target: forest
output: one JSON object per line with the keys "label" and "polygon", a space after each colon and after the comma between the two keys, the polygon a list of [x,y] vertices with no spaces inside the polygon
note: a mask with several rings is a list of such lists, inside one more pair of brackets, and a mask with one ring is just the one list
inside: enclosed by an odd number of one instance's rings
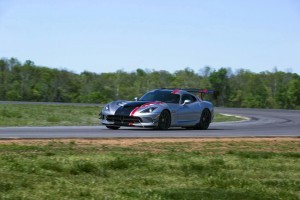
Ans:
{"label": "forest", "polygon": [[0,101],[23,101],[46,102],[67,102],[90,103],[105,103],[119,99],[133,100],[135,97],[139,97],[147,91],[157,88],[192,88],[211,89],[215,90],[214,95],[206,95],[207,99],[211,101],[217,106],[233,107],[256,108],[295,109],[300,109],[300,75],[294,73],[278,71],[275,67],[272,72],[266,71],[255,73],[248,70],[240,69],[233,72],[231,68],[221,68],[217,70],[208,66],[201,68],[196,72],[188,67],[171,73],[165,70],[158,71],[140,68],[132,72],[127,72],[123,70],[118,70],[112,73],[97,73],[86,71],[79,74],[73,72],[65,69],[54,69],[42,66],[36,66],[33,61],[28,60],[23,63],[15,58],[0,58]]}

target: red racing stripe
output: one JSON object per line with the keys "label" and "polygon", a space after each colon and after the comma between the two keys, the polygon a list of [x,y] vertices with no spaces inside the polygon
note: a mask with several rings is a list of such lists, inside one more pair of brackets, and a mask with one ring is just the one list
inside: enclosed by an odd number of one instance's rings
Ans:
{"label": "red racing stripe", "polygon": [[135,112],[138,112],[136,111],[140,108],[146,107],[152,105],[159,104],[163,104],[163,102],[159,101],[155,101],[153,102],[149,102],[142,105],[133,109],[130,114],[130,116],[134,116]]}
{"label": "red racing stripe", "polygon": [[137,107],[135,108],[131,111],[130,116],[134,116],[135,112],[141,107]]}
{"label": "red racing stripe", "polygon": [[177,94],[181,91],[178,89],[176,89],[172,91],[172,94]]}

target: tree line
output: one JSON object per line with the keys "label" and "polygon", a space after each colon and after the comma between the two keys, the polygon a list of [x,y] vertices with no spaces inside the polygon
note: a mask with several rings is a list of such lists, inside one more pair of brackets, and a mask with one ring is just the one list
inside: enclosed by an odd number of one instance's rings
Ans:
{"label": "tree line", "polygon": [[217,70],[207,66],[201,69],[197,72],[189,68],[177,71],[173,73],[163,70],[158,71],[138,69],[133,72],[127,72],[120,70],[113,73],[96,73],[85,71],[79,74],[63,69],[53,69],[46,67],[36,66],[33,61],[28,60],[23,63],[14,58],[2,58],[0,61],[0,100],[5,101],[26,101],[49,102],[69,102],[92,103],[106,103],[110,101],[120,99],[133,100],[134,97],[139,97],[146,92],[152,89],[159,88],[194,88],[213,89],[216,91],[214,95],[207,95],[207,99],[213,102],[216,106],[237,107],[262,108],[300,109],[300,77],[298,74],[273,70],[272,72],[266,71],[259,73],[254,73],[248,70],[241,69],[234,72],[229,68],[221,68]]}

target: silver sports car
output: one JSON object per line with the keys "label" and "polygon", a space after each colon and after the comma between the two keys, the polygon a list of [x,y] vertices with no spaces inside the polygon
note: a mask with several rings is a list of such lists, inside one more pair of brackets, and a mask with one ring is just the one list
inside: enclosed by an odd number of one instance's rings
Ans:
{"label": "silver sports car", "polygon": [[[168,129],[170,127],[180,127],[198,129],[204,130],[208,128],[214,117],[214,110],[212,102],[204,101],[203,98],[204,94],[214,93],[212,90],[192,89],[156,89],[144,94],[140,99],[136,98],[136,101],[131,101],[119,100],[106,104],[100,114],[100,118],[103,125],[110,129],[118,129],[122,126],[150,127],[162,130]],[[194,95],[194,93],[200,94],[200,96]]]}

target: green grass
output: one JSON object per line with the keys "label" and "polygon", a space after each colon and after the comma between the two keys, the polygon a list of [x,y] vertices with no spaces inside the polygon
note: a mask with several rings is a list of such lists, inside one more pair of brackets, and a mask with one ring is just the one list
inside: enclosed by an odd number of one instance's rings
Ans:
{"label": "green grass", "polygon": [[0,126],[58,126],[95,125],[99,125],[99,114],[102,108],[99,106],[81,106],[59,105],[20,105],[4,104],[0,104]]}
{"label": "green grass", "polygon": [[[99,114],[102,108],[99,106],[81,106],[59,105],[29,105],[23,104],[19,105],[5,104],[0,104],[0,126],[4,127],[13,126],[67,126],[90,125],[99,125]],[[242,119],[231,116],[225,116],[217,113],[216,112],[214,122],[227,121],[237,121]]]}
{"label": "green grass", "polygon": [[273,199],[300,199],[300,141],[295,139],[291,141],[265,141],[261,142],[241,141],[221,141],[160,143],[148,142],[125,146],[92,143],[83,145],[75,141],[65,143],[57,141],[41,144],[31,143],[25,140],[23,144],[0,144],[0,199],[181,199]]}
{"label": "green grass", "polygon": [[232,115],[233,116],[229,115],[225,115],[218,113],[214,113],[214,122],[219,122],[234,121],[240,121],[245,119],[241,117],[237,117]]}

